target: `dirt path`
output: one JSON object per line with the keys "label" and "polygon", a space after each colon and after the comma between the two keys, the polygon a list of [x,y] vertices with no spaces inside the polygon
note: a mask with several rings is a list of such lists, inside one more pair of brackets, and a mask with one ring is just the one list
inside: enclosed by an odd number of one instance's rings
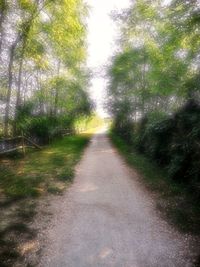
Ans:
{"label": "dirt path", "polygon": [[65,194],[52,204],[51,208],[55,214],[51,223],[45,233],[47,237],[47,245],[45,249],[39,266],[44,267],[153,267],[188,267],[193,266],[190,258],[192,253],[189,248],[189,239],[185,236],[179,234],[157,215],[155,207],[155,203],[138,181],[137,174],[129,169],[115,150],[111,145],[105,134],[96,134],[93,138],[90,145],[86,150],[84,156],[77,169],[75,181],[71,188]]}

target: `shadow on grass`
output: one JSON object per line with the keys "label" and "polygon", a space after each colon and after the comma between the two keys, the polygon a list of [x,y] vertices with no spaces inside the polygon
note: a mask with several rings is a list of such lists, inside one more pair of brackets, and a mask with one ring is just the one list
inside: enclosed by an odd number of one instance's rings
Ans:
{"label": "shadow on grass", "polygon": [[[37,232],[29,227],[28,225],[33,219],[36,213],[37,198],[48,193],[55,194],[61,194],[69,183],[73,180],[75,164],[79,161],[82,152],[84,148],[89,141],[91,135],[82,135],[78,136],[69,136],[55,142],[41,151],[35,151],[28,154],[23,158],[18,157],[1,159],[0,162],[0,171],[1,175],[0,184],[0,206],[1,210],[0,227],[0,267],[4,266],[8,267],[13,266],[17,262],[23,261],[23,256],[19,248],[28,242],[34,240],[36,237]],[[22,263],[20,266],[26,266]]]}

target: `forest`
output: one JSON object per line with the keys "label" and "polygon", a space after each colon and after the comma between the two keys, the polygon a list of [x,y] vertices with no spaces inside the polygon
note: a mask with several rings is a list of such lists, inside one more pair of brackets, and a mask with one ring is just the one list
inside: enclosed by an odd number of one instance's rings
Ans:
{"label": "forest", "polygon": [[49,0],[0,0],[0,75],[1,79],[0,98],[0,107],[1,111],[0,120],[0,133],[1,137],[8,138],[19,136],[25,136],[39,143],[44,144],[48,142],[63,131],[69,132],[73,131],[73,126],[76,120],[83,116],[89,115],[92,108],[91,101],[88,92],[88,87],[90,74],[85,64],[87,56],[86,37],[86,28],[87,6],[82,0],[59,0],[55,1]]}
{"label": "forest", "polygon": [[200,195],[200,98],[200,9],[199,0],[177,0],[167,1],[137,0],[124,12],[114,14],[114,18],[120,27],[119,46],[118,52],[112,57],[112,61],[108,69],[108,75],[109,81],[107,107],[114,120],[112,132],[128,144],[130,153],[135,150],[142,154],[166,172],[168,177],[173,181],[187,186],[192,193],[199,199]]}

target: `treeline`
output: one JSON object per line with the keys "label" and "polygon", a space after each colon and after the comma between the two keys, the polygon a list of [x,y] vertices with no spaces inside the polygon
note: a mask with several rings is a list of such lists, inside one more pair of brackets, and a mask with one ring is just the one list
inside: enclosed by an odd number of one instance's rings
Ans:
{"label": "treeline", "polygon": [[82,0],[0,0],[0,101],[1,115],[0,119],[2,136],[20,135],[22,133],[26,135],[31,135],[46,140],[58,132],[63,128],[72,128],[73,123],[76,118],[90,113],[91,105],[87,91],[87,87],[89,78],[89,73],[85,66],[86,54],[86,26],[85,19],[87,15],[87,8]]}
{"label": "treeline", "polygon": [[115,18],[121,28],[120,45],[119,52],[114,56],[108,72],[110,82],[108,88],[108,108],[114,119],[113,131],[124,139],[130,145],[166,169],[168,176],[177,181],[191,185],[199,195],[200,175],[200,91],[200,34],[200,5],[198,0],[187,1],[177,0],[168,1],[136,0],[129,9],[120,14],[116,14]]}

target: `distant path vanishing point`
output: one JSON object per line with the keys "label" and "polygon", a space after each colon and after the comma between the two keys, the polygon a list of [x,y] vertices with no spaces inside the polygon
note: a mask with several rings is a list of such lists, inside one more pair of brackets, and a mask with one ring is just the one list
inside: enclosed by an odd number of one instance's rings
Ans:
{"label": "distant path vanishing point", "polygon": [[81,161],[78,166],[74,183],[63,196],[51,204],[55,214],[50,225],[45,233],[47,240],[47,244],[44,249],[42,258],[39,266],[44,267],[160,267],[188,267],[192,266],[191,255],[188,239],[174,230],[163,220],[159,216],[156,211],[155,202],[138,180],[138,175],[127,166],[119,154],[111,145],[106,133],[96,133],[92,139],[90,144],[86,150]]}

